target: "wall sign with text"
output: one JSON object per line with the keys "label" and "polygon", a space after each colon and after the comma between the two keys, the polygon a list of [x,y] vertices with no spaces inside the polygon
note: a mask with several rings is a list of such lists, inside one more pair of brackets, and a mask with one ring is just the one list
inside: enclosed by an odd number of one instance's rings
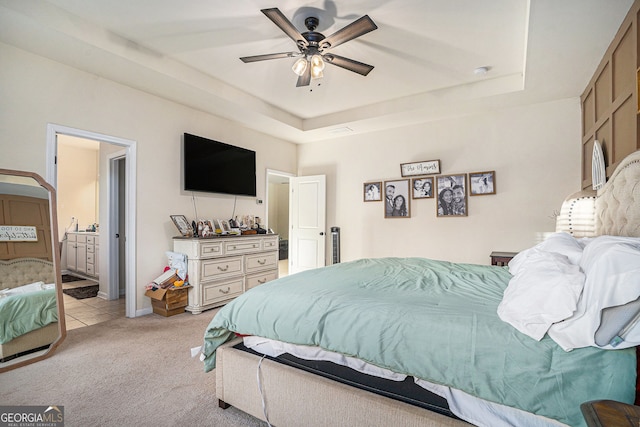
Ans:
{"label": "wall sign with text", "polygon": [[424,175],[429,175],[440,174],[440,160],[427,160],[429,161],[424,161],[409,163],[405,163],[401,164],[401,173],[402,177]]}
{"label": "wall sign with text", "polygon": [[24,226],[4,225],[0,225],[0,242],[16,241],[29,242],[38,242],[37,230],[35,226]]}

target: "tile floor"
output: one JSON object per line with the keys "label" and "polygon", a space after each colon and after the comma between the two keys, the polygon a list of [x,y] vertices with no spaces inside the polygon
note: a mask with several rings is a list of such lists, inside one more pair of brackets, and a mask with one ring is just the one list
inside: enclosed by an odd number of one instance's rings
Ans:
{"label": "tile floor", "polygon": [[[118,300],[108,301],[98,297],[82,299],[76,299],[68,295],[63,294],[66,325],[66,329],[69,330],[99,323],[116,318],[125,316],[125,299],[123,296]],[[63,283],[63,289],[82,285],[82,282],[70,282],[68,283]]]}

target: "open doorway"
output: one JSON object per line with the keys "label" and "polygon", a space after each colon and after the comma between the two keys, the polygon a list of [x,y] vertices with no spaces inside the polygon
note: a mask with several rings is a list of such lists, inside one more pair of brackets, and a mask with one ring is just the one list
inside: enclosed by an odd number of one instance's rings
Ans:
{"label": "open doorway", "polygon": [[290,179],[294,175],[284,172],[268,169],[266,179],[267,184],[266,195],[266,220],[267,228],[273,229],[273,232],[279,235],[279,278],[288,275],[289,250],[288,239],[290,226],[289,221]]}
{"label": "open doorway", "polygon": [[[135,179],[136,145],[135,141],[49,124],[47,131],[47,181],[57,189],[59,175],[58,164],[63,165],[63,159],[58,159],[59,140],[71,138],[80,145],[84,140],[87,145],[99,145],[96,156],[97,172],[95,193],[96,227],[99,232],[95,236],[99,252],[95,252],[95,263],[100,266],[98,272],[92,275],[100,282],[99,295],[102,299],[110,301],[124,297],[124,314],[128,317],[136,317],[135,266]],[[79,228],[85,228],[86,219]],[[61,230],[68,228],[66,223]],[[69,218],[61,218],[64,222]]]}

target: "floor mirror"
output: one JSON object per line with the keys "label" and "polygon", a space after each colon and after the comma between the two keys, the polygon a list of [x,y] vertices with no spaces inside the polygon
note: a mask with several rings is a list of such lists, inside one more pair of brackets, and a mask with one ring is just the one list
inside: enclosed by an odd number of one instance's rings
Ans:
{"label": "floor mirror", "polygon": [[37,174],[24,171],[0,169],[0,373],[42,360],[50,356],[66,336],[57,223],[55,189]]}

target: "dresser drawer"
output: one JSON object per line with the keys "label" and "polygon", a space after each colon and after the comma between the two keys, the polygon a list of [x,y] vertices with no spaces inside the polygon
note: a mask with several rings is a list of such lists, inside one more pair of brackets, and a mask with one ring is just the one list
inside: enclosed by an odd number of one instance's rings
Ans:
{"label": "dresser drawer", "polygon": [[95,236],[87,236],[87,244],[93,245],[94,243],[95,245],[96,238],[95,240]]}
{"label": "dresser drawer", "polygon": [[86,267],[86,273],[91,276],[95,276],[95,272],[94,265],[88,263]]}
{"label": "dresser drawer", "polygon": [[245,240],[242,238],[238,238],[238,241],[225,242],[225,254],[228,255],[248,253],[255,252],[261,250],[261,244],[260,240]]}
{"label": "dresser drawer", "polygon": [[94,253],[95,251],[95,245],[92,244],[88,244],[87,247],[87,253]]}
{"label": "dresser drawer", "polygon": [[243,257],[230,257],[228,258],[206,260],[201,262],[201,268],[200,272],[201,276],[200,280],[203,281],[212,280],[216,280],[217,278],[240,274],[244,273],[243,266]]}
{"label": "dresser drawer", "polygon": [[279,242],[278,237],[273,236],[275,237],[269,238],[265,238],[263,241],[263,249],[266,250],[277,250],[279,247]]}
{"label": "dresser drawer", "polygon": [[94,264],[95,257],[94,253],[89,253],[89,251],[88,250],[87,257],[87,263],[90,264]]}
{"label": "dresser drawer", "polygon": [[252,255],[246,255],[246,273],[268,269],[277,268],[278,258],[278,252],[269,252]]}
{"label": "dresser drawer", "polygon": [[214,284],[208,284],[203,286],[202,294],[203,300],[203,305],[207,305],[232,298],[242,294],[243,290],[243,284],[244,280],[242,277],[230,280],[222,282],[217,282]]}
{"label": "dresser drawer", "polygon": [[205,243],[201,243],[199,247],[199,257],[204,258],[218,256],[222,255],[222,249],[223,247],[222,242],[209,242]]}
{"label": "dresser drawer", "polygon": [[246,277],[246,287],[245,291],[267,282],[278,278],[278,270],[272,270],[264,272],[253,274]]}

